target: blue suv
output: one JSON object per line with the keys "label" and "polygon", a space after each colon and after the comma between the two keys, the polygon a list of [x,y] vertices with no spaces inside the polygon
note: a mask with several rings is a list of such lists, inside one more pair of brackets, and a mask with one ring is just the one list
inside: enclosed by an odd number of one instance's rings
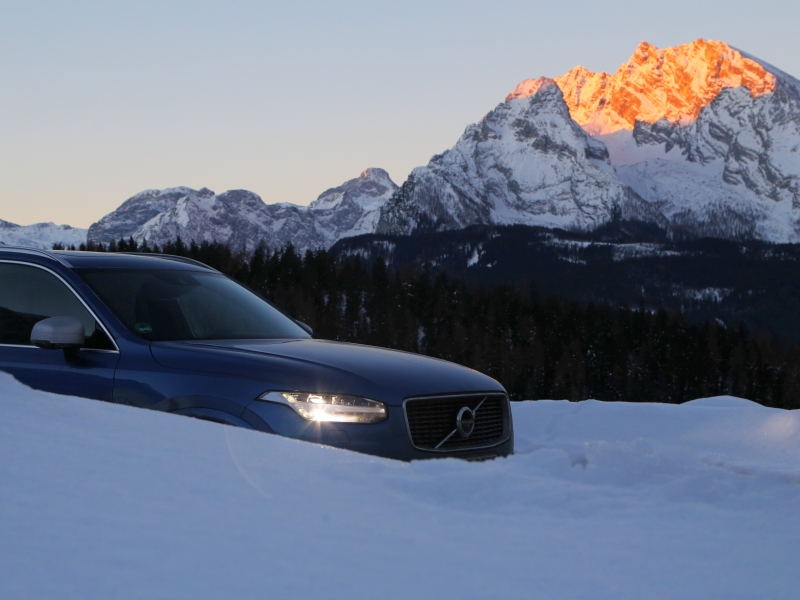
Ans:
{"label": "blue suv", "polygon": [[53,251],[0,246],[0,368],[35,389],[154,409],[402,460],[450,456],[478,459],[509,455],[513,450],[513,426],[507,393],[498,382],[478,372],[449,362],[409,353],[314,338],[309,327],[293,319],[245,287],[202,263],[176,256]]}

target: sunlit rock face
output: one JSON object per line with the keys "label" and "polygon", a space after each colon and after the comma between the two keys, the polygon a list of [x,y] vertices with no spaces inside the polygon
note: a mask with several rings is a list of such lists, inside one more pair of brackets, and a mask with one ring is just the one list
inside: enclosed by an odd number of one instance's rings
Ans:
{"label": "sunlit rock face", "polygon": [[761,239],[776,242],[800,242],[800,81],[721,42],[699,40],[663,50],[643,42],[615,74],[593,73],[580,66],[553,80],[542,78],[522,81],[504,102],[477,124],[469,127],[455,146],[416,170],[384,209],[379,230],[396,232],[463,227],[475,223],[518,223],[588,229],[617,215],[656,222],[679,235]]}
{"label": "sunlit rock face", "polygon": [[721,42],[699,40],[683,46],[659,49],[643,42],[631,58],[613,75],[591,73],[579,67],[555,80],[563,90],[573,118],[598,140],[605,143],[618,178],[665,216],[673,231],[687,235],[732,238],[754,238],[777,242],[800,242],[800,81]]}
{"label": "sunlit rock face", "polygon": [[[696,119],[702,108],[710,104],[724,88],[746,87],[753,98],[775,91],[777,78],[755,60],[746,57],[723,42],[698,40],[689,44],[661,49],[645,42],[641,43],[631,58],[612,75],[604,72],[594,73],[580,66],[555,79],[563,94],[573,119],[592,134],[607,134],[622,129],[632,130],[637,121],[653,123],[665,117],[671,123],[685,124]],[[507,98],[525,97],[535,91],[535,80],[525,80]]]}
{"label": "sunlit rock face", "polygon": [[373,231],[381,208],[397,188],[383,169],[367,169],[358,178],[345,182],[342,186],[328,190],[308,207],[285,203],[267,204],[255,193],[245,190],[231,190],[218,195],[206,187],[199,190],[183,187],[144,191],[130,198],[117,209],[90,227],[88,234],[89,240],[104,243],[132,237],[138,242],[162,245],[179,237],[186,243],[218,242],[230,245],[234,251],[253,252],[261,243],[274,250],[291,242],[298,250],[327,248],[341,238]]}

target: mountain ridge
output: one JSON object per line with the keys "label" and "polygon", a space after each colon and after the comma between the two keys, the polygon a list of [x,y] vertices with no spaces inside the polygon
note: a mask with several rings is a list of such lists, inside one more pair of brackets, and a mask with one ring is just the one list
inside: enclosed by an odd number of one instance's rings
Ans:
{"label": "mountain ridge", "polygon": [[397,187],[383,168],[368,168],[359,177],[324,192],[307,207],[287,203],[265,204],[258,194],[245,190],[231,190],[218,194],[207,188],[196,190],[184,187],[142,191],[126,200],[120,207],[91,226],[88,231],[88,242],[107,243],[122,238],[162,245],[179,237],[186,241],[225,243],[236,249],[251,252],[262,243],[273,249],[292,243],[299,249],[328,247],[340,239],[370,231],[380,209]]}
{"label": "mountain ridge", "polygon": [[535,92],[528,96],[506,100],[491,111],[478,123],[469,126],[454,147],[432,158],[427,166],[414,169],[408,181],[383,209],[377,233],[411,233],[416,231],[460,228],[480,224],[520,224],[589,229],[598,226],[616,216],[641,219],[645,215],[657,222],[660,216],[631,189],[616,178],[605,145],[595,140],[571,118],[560,89],[552,79],[541,78],[535,82]]}
{"label": "mountain ridge", "polygon": [[0,245],[21,246],[46,249],[52,248],[56,243],[63,246],[78,245],[86,241],[87,229],[72,227],[68,225],[58,225],[52,222],[35,224],[24,226],[0,220]]}
{"label": "mountain ridge", "polygon": [[[469,126],[453,148],[433,157],[427,166],[418,167],[383,210],[377,233],[409,233],[474,225],[514,223],[581,230],[601,225],[621,216],[656,223],[681,236],[757,239],[779,243],[800,243],[800,81],[773,67],[722,42],[697,40],[693,43],[661,50],[644,41],[614,75],[593,73],[579,66],[561,77],[523,80],[506,99],[478,123]],[[558,122],[519,108],[545,99],[561,117]],[[578,127],[590,140],[574,135],[571,146],[575,152],[563,152],[565,138]],[[517,214],[498,215],[497,207],[518,207]],[[549,168],[547,150],[557,155],[558,169]],[[527,207],[520,199],[520,189],[529,195]],[[578,159],[581,145],[590,162]],[[552,92],[553,86],[562,91],[560,97]],[[626,190],[604,195],[603,190]],[[596,174],[598,168],[610,177]]]}
{"label": "mountain ridge", "polygon": [[291,242],[299,249],[328,248],[341,239],[373,232],[404,235],[482,225],[526,225],[587,231],[619,219],[650,222],[678,237],[715,237],[738,240],[753,239],[776,243],[800,243],[800,81],[773,66],[722,42],[699,39],[687,44],[660,49],[644,41],[614,73],[593,73],[580,65],[555,78],[525,79],[481,120],[468,126],[454,145],[413,170],[399,188],[382,169],[367,169],[358,177],[323,192],[311,205],[265,204],[258,195],[246,190],[230,190],[224,193],[180,187],[139,192],[89,228],[88,240],[105,243],[125,237],[160,245],[179,236],[186,241],[218,241],[251,253],[262,242],[273,249]]}

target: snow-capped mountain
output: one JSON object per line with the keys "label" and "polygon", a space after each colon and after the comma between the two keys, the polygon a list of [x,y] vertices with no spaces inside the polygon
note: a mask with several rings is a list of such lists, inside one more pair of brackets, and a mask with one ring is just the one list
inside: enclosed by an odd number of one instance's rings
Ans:
{"label": "snow-capped mountain", "polygon": [[148,190],[135,195],[126,201],[117,209],[89,227],[88,240],[105,243],[115,240],[133,238],[139,242],[146,240],[151,245],[173,241],[179,236],[186,242],[217,241],[228,244],[233,248],[253,251],[262,240],[271,247],[282,246],[288,241],[305,240],[311,245],[317,245],[322,241],[307,210],[297,206],[286,204],[266,205],[257,194],[244,190],[233,190],[217,195],[206,187],[197,191],[183,186],[161,190]]}
{"label": "snow-capped mountain", "polygon": [[557,79],[525,80],[479,123],[471,125],[453,148],[433,158],[427,166],[416,169],[383,211],[378,231],[405,234],[422,229],[452,229],[469,225],[517,223],[587,229],[620,215],[659,223],[674,231],[689,234],[788,242],[800,241],[800,82],[772,66],[719,42],[698,40],[690,44],[660,50],[644,42],[615,74],[593,73],[579,66]]}
{"label": "snow-capped mountain", "polygon": [[24,246],[33,248],[46,249],[52,248],[54,244],[60,244],[65,246],[77,245],[86,241],[87,229],[74,228],[68,225],[57,225],[53,223],[39,223],[26,226],[22,226],[0,220],[0,245]]}
{"label": "snow-capped mountain", "polygon": [[105,243],[115,240],[132,237],[136,240],[161,245],[180,236],[186,242],[218,241],[251,253],[261,242],[274,249],[291,242],[299,249],[328,247],[341,238],[373,231],[381,208],[397,188],[383,169],[366,169],[360,177],[326,191],[308,207],[284,203],[266,205],[256,193],[243,190],[232,190],[218,195],[206,188],[195,190],[184,187],[144,191],[127,200],[120,207],[91,226],[88,233],[88,240]]}
{"label": "snow-capped mountain", "polygon": [[661,215],[618,179],[609,161],[609,154],[604,144],[595,140],[572,119],[560,89],[553,80],[543,78],[530,83],[528,96],[509,99],[487,114],[479,123],[469,126],[453,148],[432,158],[428,166],[415,169],[401,189],[383,210],[378,230],[382,233],[408,234],[418,230],[457,229],[477,224],[521,224],[591,229],[618,215],[624,218],[659,221]]}
{"label": "snow-capped mountain", "polygon": [[800,242],[800,153],[800,82],[770,65],[742,53],[721,42],[696,41],[687,45],[660,50],[643,42],[630,60],[612,76],[574,70],[559,80],[575,120],[607,145],[619,178],[665,215],[674,229],[694,235],[755,238],[778,242]]}
{"label": "snow-capped mountain", "polygon": [[364,171],[359,178],[350,180],[338,187],[323,192],[309,207],[309,212],[313,214],[319,228],[326,233],[326,245],[331,245],[342,238],[375,232],[381,209],[398,188],[384,169],[372,168]]}
{"label": "snow-capped mountain", "polygon": [[[89,228],[88,239],[103,242],[131,237],[161,245],[179,236],[185,241],[219,241],[250,252],[262,242],[275,249],[291,241],[298,249],[329,247],[341,238],[372,232],[406,234],[428,230],[451,230],[479,224],[520,224],[588,230],[618,218],[652,222],[676,234],[800,243],[800,81],[770,65],[720,42],[701,40],[662,50],[643,42],[615,73],[593,73],[580,66],[557,78],[526,79],[478,123],[468,126],[456,145],[414,170],[400,189],[382,169],[367,169],[360,177],[326,191],[308,207],[285,204],[266,205],[255,193],[236,189],[218,195],[210,190],[181,187],[140,192]],[[68,229],[13,239],[32,244],[80,243],[81,232]],[[18,226],[0,225],[0,239],[10,244],[7,229]],[[30,228],[57,228],[53,225],[37,225]]]}
{"label": "snow-capped mountain", "polygon": [[[687,124],[697,119],[703,107],[709,105],[723,89],[745,87],[754,98],[776,91],[777,77],[761,63],[740,53],[723,42],[697,40],[689,44],[659,49],[643,41],[628,61],[620,67],[614,75],[603,72],[593,73],[580,66],[555,79],[563,93],[573,119],[593,135],[606,134],[623,129],[632,130],[637,121],[653,123],[665,117],[671,123]],[[531,93],[532,80],[525,80],[510,94],[509,98],[525,97]]]}

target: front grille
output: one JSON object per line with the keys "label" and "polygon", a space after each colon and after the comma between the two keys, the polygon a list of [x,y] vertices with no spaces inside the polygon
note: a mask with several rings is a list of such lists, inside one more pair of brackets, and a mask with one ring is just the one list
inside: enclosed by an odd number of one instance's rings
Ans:
{"label": "front grille", "polygon": [[[496,445],[508,438],[508,400],[504,393],[407,399],[404,405],[409,432],[413,445],[419,449],[443,451],[462,450]],[[467,438],[458,433],[456,423],[459,412],[465,406],[475,411],[474,429]]]}

